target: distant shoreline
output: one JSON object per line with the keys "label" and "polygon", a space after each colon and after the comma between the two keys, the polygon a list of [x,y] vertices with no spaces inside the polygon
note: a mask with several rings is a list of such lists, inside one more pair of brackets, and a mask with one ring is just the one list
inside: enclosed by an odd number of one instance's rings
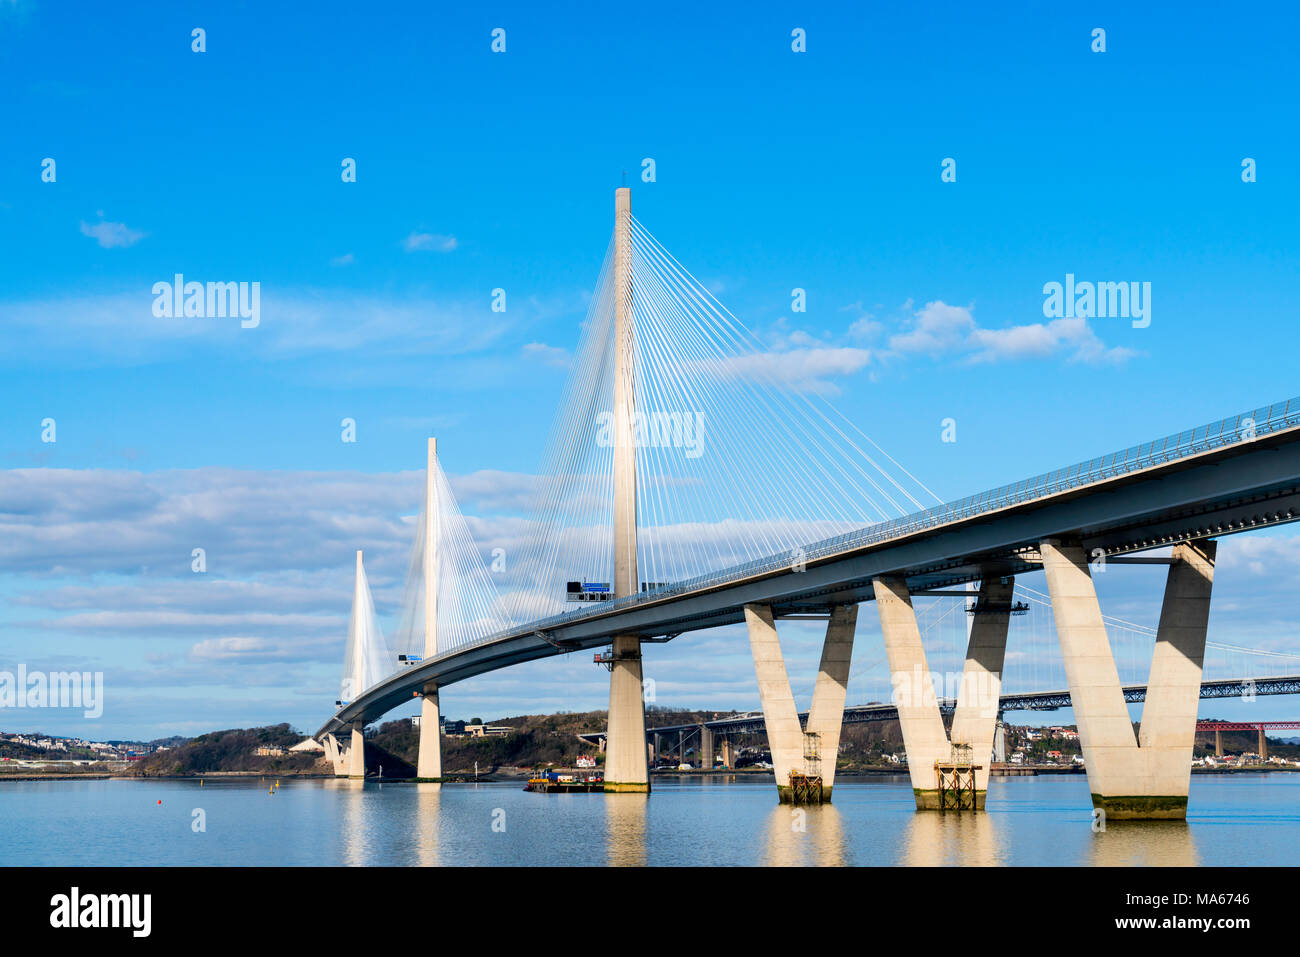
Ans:
{"label": "distant shoreline", "polygon": [[[339,780],[347,779],[330,773],[310,772],[211,771],[187,774],[141,774],[125,772],[74,772],[58,771],[49,773],[29,772],[18,773],[0,772],[0,782],[138,780],[249,779],[253,778]],[[497,783],[525,780],[533,773],[529,769],[510,767],[480,773],[476,779],[472,771],[446,774],[444,783]],[[743,768],[739,769],[692,770],[664,769],[652,771],[652,778],[709,777],[772,777],[771,769]],[[1084,774],[1084,768],[1065,765],[995,767],[991,771],[992,777],[1006,777],[1075,774]],[[1196,775],[1283,773],[1300,772],[1298,767],[1257,765],[1242,767],[1194,767],[1190,770]],[[907,775],[905,767],[841,769],[836,772],[839,779]],[[378,777],[370,774],[365,780],[392,784],[415,783],[412,778]]]}

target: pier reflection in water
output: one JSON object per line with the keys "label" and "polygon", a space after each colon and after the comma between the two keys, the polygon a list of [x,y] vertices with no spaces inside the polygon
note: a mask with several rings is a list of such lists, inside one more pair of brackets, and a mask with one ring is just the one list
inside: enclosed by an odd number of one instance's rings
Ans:
{"label": "pier reflection in water", "polygon": [[847,865],[843,818],[833,803],[806,807],[779,805],[769,813],[766,829],[767,841],[765,864],[769,866],[840,866]]}
{"label": "pier reflection in water", "polygon": [[1185,821],[1113,821],[1108,823],[1105,830],[1093,832],[1089,857],[1086,863],[1103,866],[1197,866],[1200,862],[1192,826]]}
{"label": "pier reflection in water", "polygon": [[341,832],[343,840],[342,863],[349,866],[361,866],[367,864],[372,850],[367,839],[368,834],[365,791],[363,782],[344,779],[326,782],[337,794],[342,816]]}
{"label": "pier reflection in water", "polygon": [[999,844],[997,818],[986,811],[978,812],[954,812],[916,811],[907,823],[907,831],[901,863],[911,866],[943,866],[947,865],[982,866],[1000,865],[1005,863],[1004,849]]}
{"label": "pier reflection in water", "polygon": [[649,795],[641,793],[603,794],[606,822],[606,840],[609,865],[615,866],[644,866],[647,862],[647,846],[646,823]]}
{"label": "pier reflection in water", "polygon": [[442,787],[441,783],[421,783],[413,785],[416,790],[415,808],[416,812],[415,831],[417,836],[416,847],[417,863],[422,866],[435,866],[439,864],[439,830],[441,822],[439,813]]}

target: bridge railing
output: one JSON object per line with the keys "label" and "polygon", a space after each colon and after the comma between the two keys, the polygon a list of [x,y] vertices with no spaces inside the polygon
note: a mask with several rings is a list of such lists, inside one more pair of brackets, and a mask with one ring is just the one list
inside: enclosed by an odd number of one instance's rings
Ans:
{"label": "bridge railing", "polygon": [[[605,612],[791,567],[794,562],[821,558],[882,543],[922,531],[1168,463],[1228,445],[1245,442],[1300,425],[1300,396],[1112,453],[897,518],[841,534],[798,548],[681,581],[657,586],[639,594],[613,599],[592,608],[576,609],[528,623],[539,632]],[[484,638],[453,653],[482,645],[519,632],[519,625]]]}

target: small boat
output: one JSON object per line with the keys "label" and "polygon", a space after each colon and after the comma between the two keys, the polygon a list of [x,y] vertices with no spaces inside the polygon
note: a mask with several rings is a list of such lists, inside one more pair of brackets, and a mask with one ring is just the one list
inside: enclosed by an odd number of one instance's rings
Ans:
{"label": "small boat", "polygon": [[585,774],[567,771],[548,770],[535,772],[524,787],[525,791],[537,793],[580,793],[603,792],[604,787],[603,774]]}

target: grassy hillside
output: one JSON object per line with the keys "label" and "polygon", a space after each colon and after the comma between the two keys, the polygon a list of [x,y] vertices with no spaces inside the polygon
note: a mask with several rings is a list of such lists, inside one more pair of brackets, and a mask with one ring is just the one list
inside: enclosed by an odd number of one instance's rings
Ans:
{"label": "grassy hillside", "polygon": [[233,771],[288,775],[321,771],[319,753],[298,753],[279,756],[259,756],[255,750],[262,745],[287,749],[301,741],[305,735],[293,730],[286,723],[268,727],[216,731],[196,737],[168,750],[149,755],[133,765],[128,773],[138,776],[169,775],[185,776],[222,771]]}
{"label": "grassy hillside", "polygon": [[[446,775],[472,774],[477,761],[480,775],[505,767],[572,766],[579,755],[592,755],[603,764],[604,757],[595,747],[580,742],[578,734],[605,731],[607,717],[604,711],[542,715],[528,715],[487,720],[486,724],[511,727],[514,733],[498,737],[445,737],[442,742],[443,770]],[[846,727],[843,734],[839,767],[846,768],[881,766],[884,754],[902,751],[901,735],[896,721]],[[367,741],[413,765],[418,760],[418,731],[407,719],[383,723]],[[646,718],[648,727],[687,725],[729,716],[734,713],[656,707],[648,708]],[[754,763],[766,747],[766,735],[761,733],[736,736],[735,744],[749,750],[740,760],[741,766]],[[663,760],[668,762],[677,737],[665,735],[661,742]],[[699,738],[688,738],[688,760],[698,764]]]}

